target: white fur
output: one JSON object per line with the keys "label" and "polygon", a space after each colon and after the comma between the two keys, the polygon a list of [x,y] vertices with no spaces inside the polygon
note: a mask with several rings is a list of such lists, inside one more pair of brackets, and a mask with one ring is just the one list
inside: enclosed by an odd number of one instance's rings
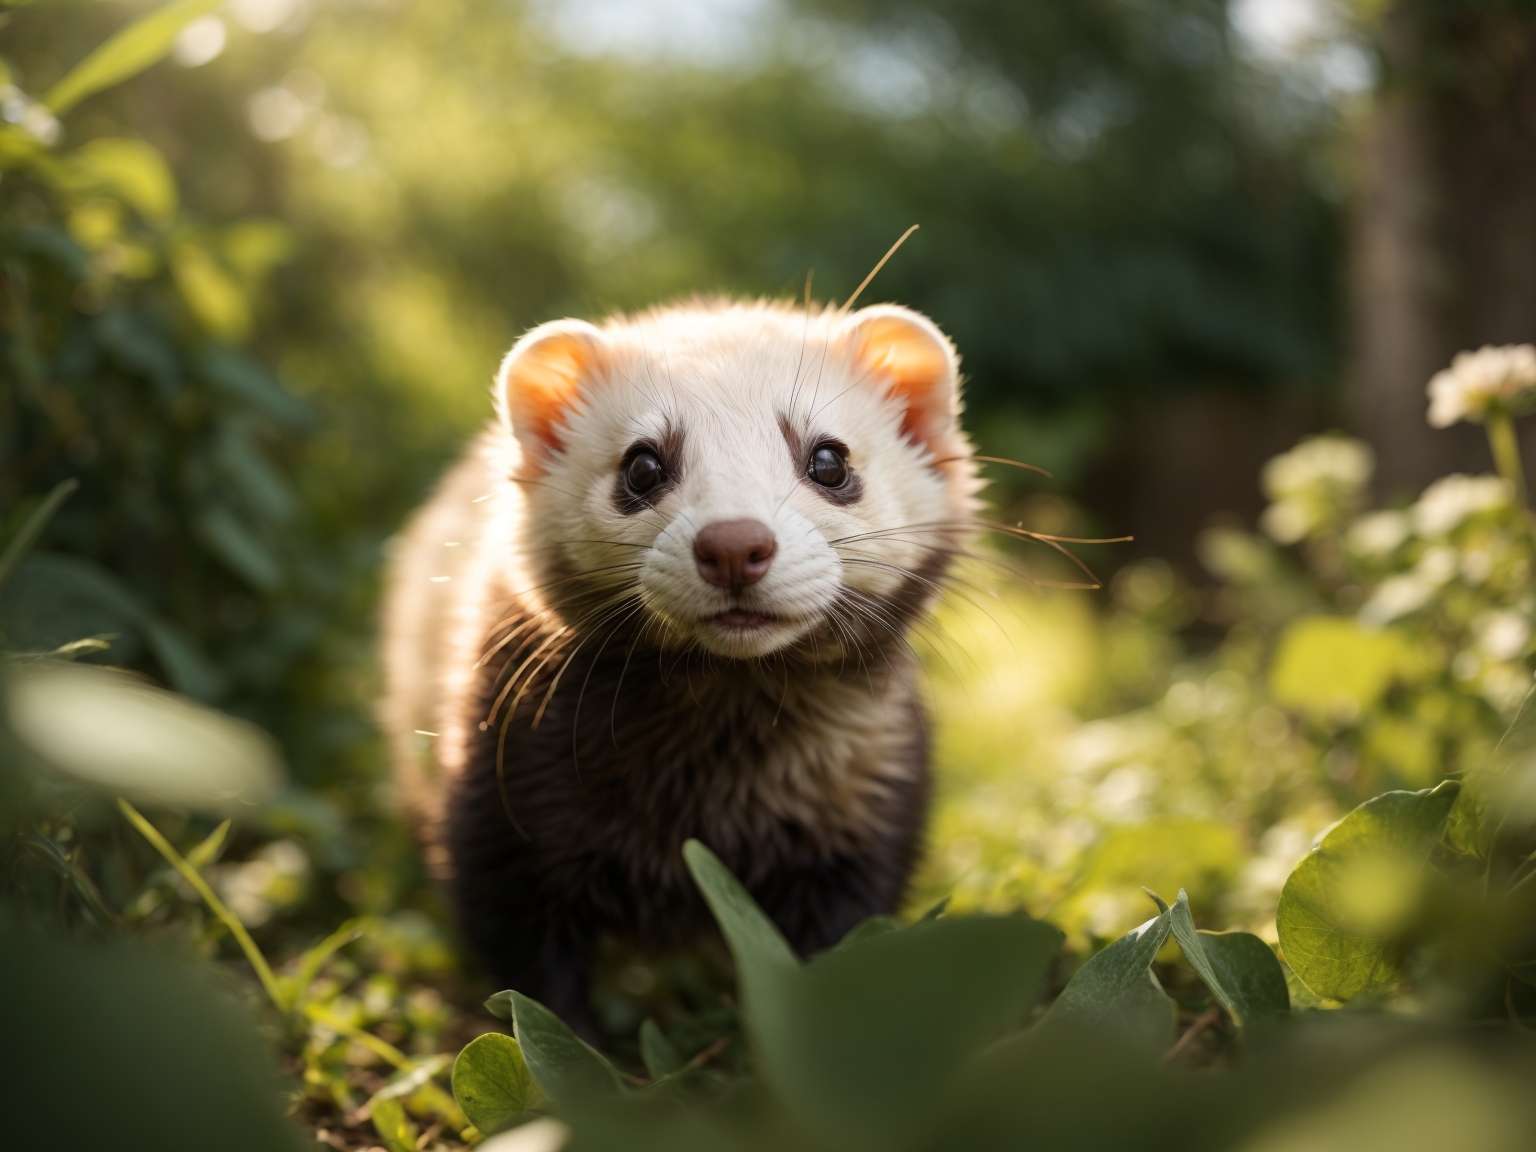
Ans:
{"label": "white fur", "polygon": [[[913,443],[902,431],[905,404],[890,395],[889,380],[862,360],[851,334],[871,310],[848,317],[762,305],[681,307],[610,322],[587,337],[600,343],[600,365],[580,386],[557,431],[562,449],[547,455],[538,481],[521,485],[526,503],[521,544],[527,550],[560,549],[570,567],[618,590],[637,585],[642,602],[671,643],[692,641],[724,657],[753,657],[780,649],[827,625],[840,589],[880,599],[893,593],[939,542],[938,527],[966,515],[972,488],[969,468],[936,462],[934,446]],[[774,531],[778,550],[765,577],[734,595],[703,580],[694,562],[697,531],[713,521],[759,519]],[[646,437],[661,441],[670,427],[682,431],[682,477],[653,507],[627,516],[614,503],[615,479],[629,446]],[[863,492],[858,502],[839,506],[806,481],[780,427],[786,418],[810,444],[823,435],[844,442]],[[880,309],[923,325],[942,348],[950,377],[939,385],[953,425],[958,383],[953,352],[932,324],[910,312]],[[713,618],[733,608],[775,617],[775,623],[747,631],[718,624]],[[954,426],[940,449],[966,456],[965,443]],[[601,570],[639,559],[639,569]],[[838,543],[874,531],[885,535]]]}

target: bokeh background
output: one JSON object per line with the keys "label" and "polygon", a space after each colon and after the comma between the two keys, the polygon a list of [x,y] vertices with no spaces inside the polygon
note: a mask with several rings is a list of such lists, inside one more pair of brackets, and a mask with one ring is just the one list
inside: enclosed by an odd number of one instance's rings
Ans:
{"label": "bokeh background", "polygon": [[[1511,488],[1436,480],[1493,469],[1481,431],[1427,426],[1425,384],[1460,349],[1536,338],[1536,10],[1515,0],[229,0],[184,24],[167,59],[64,110],[44,94],[107,36],[154,6],[125,0],[8,3],[0,16],[0,363],[0,527],[8,539],[61,480],[81,483],[0,595],[0,630],[20,652],[102,638],[82,659],[127,667],[262,727],[281,744],[288,790],[239,818],[208,874],[265,947],[281,958],[351,916],[370,932],[328,977],[344,1013],[421,1049],[452,1045],[478,987],[396,816],[374,720],[378,577],[390,536],[489,412],[488,379],[502,352],[531,325],[701,293],[783,296],[845,297],[909,224],[922,225],[863,297],[919,307],[953,335],[965,360],[968,427],[982,452],[1048,468],[1053,478],[989,466],[994,515],[1043,532],[1135,539],[1077,549],[1105,584],[1095,593],[1050,590],[1065,561],[1006,542],[959,586],[922,642],[938,727],[940,805],[914,908],[936,900],[1048,916],[1089,950],[1146,917],[1141,886],[1189,891],[1201,923],[1274,935],[1279,887],[1319,830],[1386,787],[1424,787],[1484,759],[1531,684],[1531,538]],[[30,828],[82,876],[108,912],[195,953],[237,955],[107,807],[83,801],[30,816]],[[606,1017],[617,1035],[694,976],[617,961]],[[214,823],[170,807],[156,818],[177,842],[196,843]],[[370,1056],[342,1046],[336,1067],[366,1077]]]}

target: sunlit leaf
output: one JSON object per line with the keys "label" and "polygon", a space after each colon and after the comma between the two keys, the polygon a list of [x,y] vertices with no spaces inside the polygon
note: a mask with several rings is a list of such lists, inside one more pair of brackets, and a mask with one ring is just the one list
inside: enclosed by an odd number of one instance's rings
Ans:
{"label": "sunlit leaf", "polygon": [[1155,1052],[1161,1052],[1171,1040],[1176,1020],[1176,1007],[1163,991],[1150,966],[1171,932],[1172,910],[1150,919],[1089,959],[1073,976],[1041,1021],[1040,1028],[1072,1027],[1084,1029],[1101,1029],[1119,1033]]}
{"label": "sunlit leaf", "polygon": [[185,858],[188,864],[195,869],[201,869],[216,860],[223,847],[233,820],[225,819],[202,841],[186,854]]}
{"label": "sunlit leaf", "polygon": [[410,1121],[400,1100],[393,1098],[385,1098],[375,1102],[371,1111],[371,1121],[376,1132],[390,1152],[415,1152],[417,1133],[415,1125]]}
{"label": "sunlit leaf", "polygon": [[129,78],[154,64],[168,53],[181,29],[196,17],[219,7],[222,0],[176,0],[131,23],[100,45],[50,89],[43,101],[55,114],[62,114],[86,97]]}
{"label": "sunlit leaf", "polygon": [[1271,949],[1256,936],[1240,932],[1221,934],[1196,931],[1186,893],[1182,888],[1170,912],[1171,930],[1187,959],[1240,1028],[1258,1019],[1282,1016],[1289,1012],[1289,997],[1282,968]]}
{"label": "sunlit leaf", "polygon": [[453,1065],[452,1088],[454,1096],[471,1123],[486,1135],[497,1131],[536,1105],[537,1090],[518,1041],[501,1033],[487,1033],[470,1042],[459,1054]]}
{"label": "sunlit leaf", "polygon": [[554,1101],[561,1104],[617,1094],[622,1081],[608,1060],[580,1038],[552,1012],[541,1004],[513,991],[510,996],[518,1044],[529,1071],[540,1087]]}
{"label": "sunlit leaf", "polygon": [[191,313],[210,334],[224,340],[236,343],[243,341],[249,334],[252,322],[251,306],[244,290],[203,246],[188,240],[178,246],[172,256],[171,266],[178,287]]}
{"label": "sunlit leaf", "polygon": [[1347,815],[1292,872],[1282,892],[1276,919],[1285,962],[1317,995],[1342,1001],[1364,992],[1392,988],[1398,981],[1398,959],[1391,950],[1393,935],[1402,928],[1417,896],[1418,873],[1435,845],[1441,840],[1448,816],[1462,785],[1449,780],[1432,789],[1415,792],[1393,791],[1366,802]]}
{"label": "sunlit leaf", "polygon": [[112,137],[101,137],[88,142],[69,156],[69,169],[73,180],[88,187],[96,187],[112,192],[135,209],[146,219],[161,225],[169,224],[175,217],[178,205],[178,194],[174,176],[163,155],[151,145],[141,140]]}
{"label": "sunlit leaf", "polygon": [[125,674],[76,664],[33,664],[15,669],[7,681],[5,702],[12,730],[40,757],[76,778],[146,801],[216,811],[263,800],[279,791],[283,773],[274,740],[253,725],[199,705]]}
{"label": "sunlit leaf", "polygon": [[1313,616],[1294,621],[1281,636],[1270,675],[1270,687],[1275,700],[1284,706],[1325,718],[1352,720],[1376,703],[1395,679],[1412,669],[1416,662],[1412,646],[1402,635],[1390,629],[1367,630],[1353,617]]}

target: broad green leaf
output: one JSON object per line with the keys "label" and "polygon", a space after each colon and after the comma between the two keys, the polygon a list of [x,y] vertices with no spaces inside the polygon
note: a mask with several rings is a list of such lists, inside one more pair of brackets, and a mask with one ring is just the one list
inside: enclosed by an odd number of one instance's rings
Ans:
{"label": "broad green leaf", "polygon": [[878,914],[869,917],[853,927],[835,947],[844,947],[901,929],[901,924],[895,917],[887,914]]}
{"label": "broad green leaf", "polygon": [[175,219],[178,205],[178,192],[173,174],[163,155],[149,143],[129,138],[101,137],[87,143],[69,156],[69,169],[73,180],[82,186],[104,188],[134,208],[146,219],[160,225],[167,225]]}
{"label": "broad green leaf", "polygon": [[697,840],[689,840],[682,849],[688,868],[717,921],[735,959],[744,1018],[750,1030],[777,1011],[777,1005],[772,1003],[786,973],[793,973],[801,966],[798,958],[777,927],[757,905],[739,881],[709,849]]}
{"label": "broad green leaf", "polygon": [[773,990],[772,1012],[755,1017],[752,1032],[762,1073],[806,1122],[843,1144],[896,1142],[947,1089],[966,1060],[1005,1028],[1019,1023],[1042,992],[1047,971],[1061,947],[1062,935],[1052,926],[1023,917],[968,916],[927,922],[857,940],[821,954],[802,969],[786,973]]}
{"label": "broad green leaf", "polygon": [[1216,934],[1196,931],[1186,892],[1181,888],[1170,912],[1171,929],[1186,958],[1240,1028],[1260,1018],[1286,1015],[1289,1011],[1289,997],[1282,968],[1270,948],[1257,937],[1247,933]]}
{"label": "broad green leaf", "polygon": [[222,0],[175,0],[128,25],[100,45],[61,79],[42,100],[56,115],[61,115],[86,97],[136,75],[167,55],[181,29],[194,18],[219,7]]}
{"label": "broad green leaf", "polygon": [[652,1019],[648,1018],[642,1024],[639,1031],[639,1044],[642,1060],[653,1081],[660,1081],[681,1071],[687,1066],[683,1057],[671,1043]]}
{"label": "broad green leaf", "polygon": [[1319,996],[1343,1001],[1363,992],[1387,990],[1397,984],[1398,967],[1391,943],[1413,913],[1424,863],[1445,832],[1447,818],[1461,788],[1460,782],[1447,781],[1430,790],[1388,792],[1361,805],[1344,818],[1292,872],[1283,889],[1276,918],[1282,953],[1294,973]]}
{"label": "broad green leaf", "polygon": [[1272,948],[1255,934],[1237,931],[1216,933],[1202,930],[1198,934],[1208,962],[1219,982],[1236,1007],[1235,1018],[1244,1028],[1260,1020],[1284,1017],[1290,1013],[1290,999],[1284,971]]}
{"label": "broad green leaf", "polygon": [[390,1152],[415,1152],[417,1134],[415,1126],[406,1115],[403,1105],[399,1099],[391,1097],[375,1101],[371,1111],[371,1120],[376,1132]]}
{"label": "broad green leaf", "polygon": [[537,1090],[518,1041],[502,1033],[488,1033],[473,1040],[460,1052],[453,1065],[452,1086],[454,1097],[472,1124],[483,1133],[490,1135],[534,1107]]}
{"label": "broad green leaf", "polygon": [[201,706],[124,674],[76,664],[33,664],[10,675],[5,700],[12,731],[39,756],[64,772],[114,792],[161,803],[217,812],[277,794],[283,774],[274,740],[256,726]]}
{"label": "broad green leaf", "polygon": [[582,1040],[552,1012],[537,1002],[514,991],[510,995],[517,1040],[529,1070],[541,1089],[553,1100],[562,1104],[617,1094],[621,1087],[620,1077],[608,1060]]}
{"label": "broad green leaf", "polygon": [[1115,1031],[1146,1045],[1149,1050],[1161,1052],[1171,1040],[1176,1020],[1176,1007],[1163,991],[1149,967],[1171,932],[1171,909],[1139,926],[1089,959],[1073,976],[1041,1021],[1040,1027],[1053,1029],[1064,1026]]}
{"label": "broad green leaf", "polygon": [[971,917],[931,921],[852,939],[802,966],[772,923],[720,861],[695,841],[685,849],[689,865],[731,946],[741,980],[743,1015],[763,1074],[804,1121],[846,1146],[899,1139],[934,1097],[945,1090],[963,1061],[1001,1028],[1019,1019],[1039,994],[1047,968],[1060,947],[1061,935],[1053,927],[1021,917]]}
{"label": "broad green leaf", "polygon": [[1270,676],[1270,689],[1276,701],[1284,706],[1324,718],[1353,719],[1377,702],[1394,680],[1417,665],[1413,648],[1403,636],[1389,629],[1366,630],[1354,617],[1314,616],[1294,621],[1280,638]]}

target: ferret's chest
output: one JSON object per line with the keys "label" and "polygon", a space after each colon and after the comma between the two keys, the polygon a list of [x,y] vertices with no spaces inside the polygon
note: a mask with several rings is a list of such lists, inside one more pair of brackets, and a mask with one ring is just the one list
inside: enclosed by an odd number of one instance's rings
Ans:
{"label": "ferret's chest", "polygon": [[[492,773],[531,840],[554,856],[618,862],[626,874],[658,883],[681,879],[681,846],[695,836],[747,869],[779,867],[787,856],[837,856],[888,834],[904,796],[926,773],[920,718],[905,694],[799,670],[800,680],[772,682],[770,673],[729,678],[706,664],[612,668],[599,661],[585,668],[575,663],[558,684],[548,685],[505,726],[488,725],[471,760]],[[543,708],[536,728],[530,718]]]}

